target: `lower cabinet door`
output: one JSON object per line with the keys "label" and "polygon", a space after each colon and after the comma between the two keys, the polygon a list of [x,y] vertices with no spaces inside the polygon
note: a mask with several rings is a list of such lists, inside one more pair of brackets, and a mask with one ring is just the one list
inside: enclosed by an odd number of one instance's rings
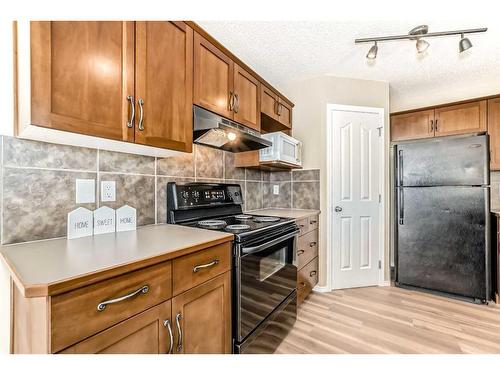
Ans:
{"label": "lower cabinet door", "polygon": [[174,353],[197,354],[204,354],[208,353],[217,354],[231,353],[231,292],[230,288],[231,282],[230,270],[221,275],[181,294],[172,299],[172,309],[173,327],[175,340]]}
{"label": "lower cabinet door", "polygon": [[64,354],[166,354],[173,351],[173,341],[171,317],[171,300],[149,309],[95,335],[60,352]]}

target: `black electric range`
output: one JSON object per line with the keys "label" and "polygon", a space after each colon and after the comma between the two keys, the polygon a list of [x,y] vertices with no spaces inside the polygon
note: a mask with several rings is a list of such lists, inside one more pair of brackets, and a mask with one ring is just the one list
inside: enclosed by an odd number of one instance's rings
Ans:
{"label": "black electric range", "polygon": [[242,188],[237,184],[190,183],[180,184],[171,181],[167,186],[167,223],[234,233],[233,250],[232,296],[233,319],[232,323],[233,341],[233,349],[235,353],[272,353],[294,324],[296,319],[297,298],[296,294],[297,274],[296,248],[299,230],[293,219],[279,217],[245,214],[242,209],[243,201]]}

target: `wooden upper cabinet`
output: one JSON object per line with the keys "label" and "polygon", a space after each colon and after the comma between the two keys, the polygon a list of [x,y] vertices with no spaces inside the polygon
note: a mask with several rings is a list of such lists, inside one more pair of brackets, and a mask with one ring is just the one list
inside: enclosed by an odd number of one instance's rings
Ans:
{"label": "wooden upper cabinet", "polygon": [[289,128],[293,127],[292,126],[292,106],[287,103],[287,102],[280,98],[279,100],[278,107],[278,121],[282,124]]}
{"label": "wooden upper cabinet", "polygon": [[260,83],[254,76],[236,64],[234,64],[234,88],[233,92],[235,97],[234,108],[233,110],[234,114],[233,120],[250,127],[260,132]]}
{"label": "wooden upper cabinet", "polygon": [[193,103],[230,119],[234,118],[230,106],[230,101],[232,97],[233,81],[233,61],[216,47],[196,32],[194,34],[194,92]]}
{"label": "wooden upper cabinet", "polygon": [[496,98],[488,100],[488,133],[490,137],[489,141],[490,143],[490,168],[493,170],[500,170],[500,98]]}
{"label": "wooden upper cabinet", "polygon": [[278,120],[279,116],[278,115],[278,96],[275,92],[265,85],[261,83],[261,113],[266,115],[275,120]]}
{"label": "wooden upper cabinet", "polygon": [[231,353],[231,308],[230,271],[225,273],[213,279],[187,291],[173,298],[172,303],[172,316],[174,323],[174,333],[175,341],[174,353],[199,354],[216,353]]}
{"label": "wooden upper cabinet", "polygon": [[172,337],[170,336],[166,321],[171,325],[171,301],[166,301],[161,304],[156,306],[107,329],[60,352],[62,354],[167,354],[170,349]]}
{"label": "wooden upper cabinet", "polygon": [[391,141],[397,141],[434,137],[434,110],[423,110],[425,111],[420,111],[391,116]]}
{"label": "wooden upper cabinet", "polygon": [[481,101],[473,102],[437,108],[435,110],[435,135],[440,136],[471,133],[478,132],[485,132],[487,129],[487,103],[486,99]]}
{"label": "wooden upper cabinet", "polygon": [[[188,152],[192,151],[192,111],[193,89],[193,30],[183,22],[155,21],[136,22],[136,102],[135,139],[136,143]],[[141,106],[143,111],[141,120]]]}
{"label": "wooden upper cabinet", "polygon": [[126,126],[129,108],[126,96],[134,94],[134,22],[102,22],[54,21],[56,22],[31,22],[30,36],[31,40],[31,123],[35,125],[118,140],[129,140],[133,135]]}

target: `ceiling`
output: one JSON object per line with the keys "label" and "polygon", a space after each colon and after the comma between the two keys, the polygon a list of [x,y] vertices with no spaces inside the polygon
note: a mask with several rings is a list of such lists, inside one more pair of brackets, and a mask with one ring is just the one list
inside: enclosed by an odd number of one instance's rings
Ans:
{"label": "ceiling", "polygon": [[[286,87],[292,82],[323,75],[327,75],[389,82],[391,95],[391,111],[402,110],[486,95],[500,93],[500,23],[487,13],[482,17],[471,20],[464,16],[458,20],[446,19],[426,20],[414,12],[410,16],[384,20],[320,21],[196,21],[206,30],[268,81],[286,94]],[[378,58],[371,64],[365,57],[370,44],[354,45],[354,38],[405,34],[412,28],[422,23],[429,24],[429,32],[482,27],[489,27],[488,33],[468,35],[474,47],[462,54],[458,53],[459,36],[428,39],[430,46],[425,54],[417,55],[414,42],[408,41],[379,43]]]}

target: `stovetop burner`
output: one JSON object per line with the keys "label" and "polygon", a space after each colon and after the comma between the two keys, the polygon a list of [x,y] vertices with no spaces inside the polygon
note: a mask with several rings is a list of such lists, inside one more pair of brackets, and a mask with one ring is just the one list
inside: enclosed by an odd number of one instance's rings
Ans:
{"label": "stovetop burner", "polygon": [[240,214],[242,215],[235,215],[234,218],[238,220],[248,220],[254,217],[250,215]]}
{"label": "stovetop burner", "polygon": [[280,218],[278,217],[268,217],[265,216],[261,217],[256,217],[255,216],[254,221],[259,222],[276,222],[280,220]]}
{"label": "stovetop burner", "polygon": [[232,225],[227,225],[229,226],[225,227],[225,230],[232,231],[244,231],[250,229],[250,225],[242,224],[236,224]]}
{"label": "stovetop burner", "polygon": [[213,229],[221,229],[225,228],[227,224],[225,221],[221,220],[203,220],[197,222],[197,225],[204,228]]}

